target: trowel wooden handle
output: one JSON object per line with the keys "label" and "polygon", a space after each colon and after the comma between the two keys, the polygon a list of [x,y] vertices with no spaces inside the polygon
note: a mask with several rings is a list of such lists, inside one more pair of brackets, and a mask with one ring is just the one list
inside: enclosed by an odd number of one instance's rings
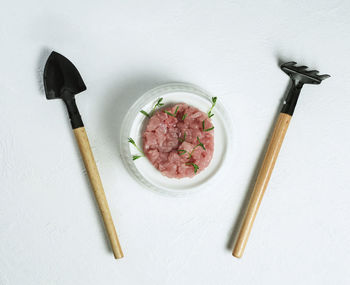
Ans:
{"label": "trowel wooden handle", "polygon": [[96,199],[105,225],[114,255],[116,259],[124,257],[118,238],[111,215],[102,184],[96,164],[92,153],[86,132],[84,127],[74,128],[73,130],[88,174],[94,193]]}
{"label": "trowel wooden handle", "polygon": [[283,141],[289,125],[291,119],[291,115],[284,113],[280,113],[277,121],[266,153],[257,178],[242,224],[237,239],[233,252],[233,256],[238,258],[242,257],[245,248],[254,222],[256,216],[264,194],[273,170],[276,161]]}

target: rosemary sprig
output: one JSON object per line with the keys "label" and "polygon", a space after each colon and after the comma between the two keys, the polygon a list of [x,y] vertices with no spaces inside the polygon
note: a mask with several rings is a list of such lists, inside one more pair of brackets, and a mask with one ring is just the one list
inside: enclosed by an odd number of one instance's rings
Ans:
{"label": "rosemary sprig", "polygon": [[180,156],[186,154],[184,153],[188,153],[188,151],[183,149],[179,150],[178,151]]}
{"label": "rosemary sprig", "polygon": [[188,114],[184,114],[182,118],[182,121],[184,121]]}
{"label": "rosemary sprig", "polygon": [[203,120],[202,123],[202,128],[204,132],[206,132],[210,131],[214,129],[214,126],[210,128],[206,129],[205,128],[205,120]]}
{"label": "rosemary sprig", "polygon": [[198,136],[197,137],[198,144],[195,148],[199,146],[203,148],[203,150],[206,150],[205,146],[203,144],[200,140]]}
{"label": "rosemary sprig", "polygon": [[179,106],[177,106],[175,111],[174,114],[173,114],[166,110],[164,110],[165,113],[171,116],[176,117],[176,116]]}
{"label": "rosemary sprig", "polygon": [[143,152],[136,144],[134,140],[130,137],[128,138],[128,142],[132,144],[141,154],[142,155],[133,155],[133,160],[135,160],[142,157],[146,157],[145,156]]}
{"label": "rosemary sprig", "polygon": [[188,154],[188,158],[186,159],[190,159],[192,156],[192,151],[190,152],[186,151],[188,150],[182,149],[180,150],[178,150],[180,156],[186,154],[187,153]]}
{"label": "rosemary sprig", "polygon": [[159,107],[163,106],[165,104],[161,103],[163,99],[162,97],[160,98],[159,98],[156,104],[153,108],[152,111],[152,116],[154,113],[156,108]]}
{"label": "rosemary sprig", "polygon": [[212,105],[209,111],[208,112],[208,117],[211,118],[213,116],[215,115],[212,113],[212,111],[216,104],[217,98],[218,97],[212,97]]}
{"label": "rosemary sprig", "polygon": [[203,144],[200,140],[198,136],[197,135],[197,139],[198,143],[192,150],[189,154],[189,158],[191,158],[194,151],[197,147],[202,147],[204,151],[205,150],[206,150],[205,146]]}
{"label": "rosemary sprig", "polygon": [[162,102],[163,98],[159,98],[153,108],[151,112],[149,113],[145,112],[147,111],[142,110],[140,111],[141,113],[149,118],[152,117],[157,107],[160,107],[164,105]]}
{"label": "rosemary sprig", "polygon": [[192,165],[194,168],[194,173],[196,174],[199,168],[198,165],[192,162],[189,162],[185,164],[188,165]]}
{"label": "rosemary sprig", "polygon": [[204,145],[200,140],[198,136],[197,137],[198,144],[191,150],[191,152],[186,151],[188,150],[182,149],[178,150],[180,156],[186,154],[187,152],[188,156],[188,160],[189,159],[191,158],[194,151],[197,147],[202,147],[204,151],[205,150],[206,150],[205,146]]}

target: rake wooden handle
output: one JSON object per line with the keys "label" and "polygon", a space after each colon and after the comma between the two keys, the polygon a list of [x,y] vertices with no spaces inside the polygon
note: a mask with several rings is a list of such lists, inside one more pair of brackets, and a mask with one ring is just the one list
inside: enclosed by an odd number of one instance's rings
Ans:
{"label": "rake wooden handle", "polygon": [[96,199],[99,207],[110,242],[115,258],[118,259],[123,257],[123,254],[118,238],[109,208],[104,191],[103,187],[97,167],[91,149],[86,132],[84,127],[74,128],[73,130],[88,174],[90,182],[92,186],[94,193]]}
{"label": "rake wooden handle", "polygon": [[242,224],[237,239],[233,252],[233,256],[238,258],[242,257],[244,251],[257,213],[270,178],[276,161],[283,141],[289,125],[291,119],[291,115],[284,113],[280,113],[277,121],[266,153],[257,178]]}

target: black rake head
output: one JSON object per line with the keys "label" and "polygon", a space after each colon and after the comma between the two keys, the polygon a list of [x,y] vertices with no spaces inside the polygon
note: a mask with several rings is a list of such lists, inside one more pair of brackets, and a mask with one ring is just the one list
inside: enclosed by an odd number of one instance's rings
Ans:
{"label": "black rake head", "polygon": [[306,66],[296,66],[296,62],[290,61],[292,62],[287,62],[281,65],[281,69],[287,74],[289,75],[295,84],[295,85],[312,84],[319,84],[325,79],[331,76],[327,74],[319,75],[319,71],[315,70],[306,70],[309,68]]}

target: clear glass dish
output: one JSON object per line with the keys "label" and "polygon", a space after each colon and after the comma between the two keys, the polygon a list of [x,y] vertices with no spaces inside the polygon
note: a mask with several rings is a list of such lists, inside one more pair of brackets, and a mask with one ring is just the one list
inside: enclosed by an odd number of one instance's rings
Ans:
{"label": "clear glass dish", "polygon": [[231,123],[231,119],[228,115],[221,101],[219,96],[215,107],[213,111],[215,115],[211,118],[215,128],[214,133],[214,154],[212,160],[207,168],[192,178],[184,178],[180,179],[164,177],[149,161],[146,157],[132,161],[132,154],[138,154],[138,151],[128,141],[129,137],[133,138],[138,146],[142,147],[142,132],[149,119],[139,112],[143,109],[147,111],[151,110],[157,100],[162,96],[164,104],[174,104],[184,102],[197,108],[204,112],[208,112],[211,106],[211,100],[212,96],[202,89],[191,84],[183,83],[169,83],[152,89],[141,96],[131,107],[127,113],[122,124],[120,142],[120,152],[123,163],[127,170],[135,180],[143,186],[155,192],[177,196],[195,192],[201,189],[208,188],[213,185],[220,176],[219,174],[228,160],[227,157],[232,158],[233,147],[232,142],[233,133]]}

